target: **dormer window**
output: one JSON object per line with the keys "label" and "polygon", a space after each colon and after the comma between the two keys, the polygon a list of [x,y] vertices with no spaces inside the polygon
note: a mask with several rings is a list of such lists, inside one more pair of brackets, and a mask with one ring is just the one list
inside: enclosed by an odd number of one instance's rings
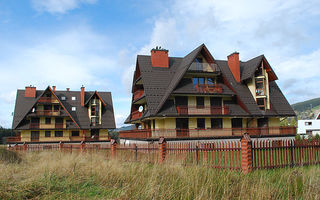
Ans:
{"label": "dormer window", "polygon": [[72,111],[76,111],[76,107],[72,107]]}
{"label": "dormer window", "polygon": [[74,95],[72,98],[73,101],[77,99],[76,98]]}
{"label": "dormer window", "polygon": [[61,100],[65,101],[67,99],[65,98],[67,97],[63,96],[62,95]]}

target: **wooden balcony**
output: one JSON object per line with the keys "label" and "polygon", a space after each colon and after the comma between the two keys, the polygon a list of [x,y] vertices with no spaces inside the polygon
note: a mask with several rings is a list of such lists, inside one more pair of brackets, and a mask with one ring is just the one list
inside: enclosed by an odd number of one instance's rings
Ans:
{"label": "wooden balcony", "polygon": [[21,136],[16,136],[12,137],[6,137],[5,140],[7,143],[18,142],[22,141],[21,140]]}
{"label": "wooden balcony", "polygon": [[56,98],[48,97],[40,97],[38,101],[36,102],[41,103],[59,103],[59,102]]}
{"label": "wooden balcony", "polygon": [[131,120],[133,120],[140,119],[142,116],[142,112],[136,111],[135,111],[131,113]]}
{"label": "wooden balcony", "polygon": [[230,114],[230,111],[228,106],[176,106],[177,111],[178,115],[226,115]]}
{"label": "wooden balcony", "polygon": [[143,138],[147,139],[148,138],[158,138],[162,137],[169,138],[200,138],[219,137],[223,137],[242,136],[245,132],[252,136],[268,136],[272,137],[278,135],[296,135],[296,127],[266,127],[264,128],[229,128],[213,129],[209,128],[205,129],[142,129],[123,131],[119,131],[119,137],[122,138],[142,139]]}
{"label": "wooden balcony", "polygon": [[144,90],[142,89],[138,90],[137,91],[133,93],[133,99],[134,101],[142,97],[144,93]]}
{"label": "wooden balcony", "polygon": [[38,110],[34,113],[36,113],[36,115],[41,116],[58,116],[62,113],[61,112],[60,110]]}
{"label": "wooden balcony", "polygon": [[222,86],[219,84],[198,84],[200,85],[195,85],[195,89],[200,93],[219,94],[221,94],[223,91]]}
{"label": "wooden balcony", "polygon": [[63,123],[54,123],[50,124],[40,123],[30,123],[29,128],[32,129],[62,129],[66,128],[65,124]]}

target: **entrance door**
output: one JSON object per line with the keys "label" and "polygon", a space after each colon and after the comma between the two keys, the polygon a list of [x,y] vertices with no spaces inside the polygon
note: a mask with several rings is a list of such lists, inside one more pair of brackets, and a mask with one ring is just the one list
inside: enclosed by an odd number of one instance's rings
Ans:
{"label": "entrance door", "polygon": [[175,97],[175,101],[177,108],[177,110],[178,114],[183,115],[187,115],[188,113],[188,97],[183,97],[177,96],[179,97]]}
{"label": "entrance door", "polygon": [[189,127],[188,118],[177,118],[176,121],[176,131],[177,137],[188,137],[189,135]]}
{"label": "entrance door", "polygon": [[39,127],[40,122],[40,118],[31,118],[31,121],[30,128],[33,128],[38,129]]}
{"label": "entrance door", "polygon": [[211,97],[210,100],[211,110],[211,114],[214,115],[218,115],[222,114],[222,98],[220,97]]}
{"label": "entrance door", "polygon": [[39,131],[31,131],[31,141],[39,141]]}
{"label": "entrance door", "polygon": [[268,123],[268,118],[262,118],[258,119],[258,127],[261,129],[260,133],[261,135],[265,135],[269,134]]}

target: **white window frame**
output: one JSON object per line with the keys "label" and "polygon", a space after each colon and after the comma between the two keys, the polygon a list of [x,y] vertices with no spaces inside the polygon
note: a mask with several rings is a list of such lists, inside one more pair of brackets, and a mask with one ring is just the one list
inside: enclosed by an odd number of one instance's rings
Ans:
{"label": "white window frame", "polygon": [[76,107],[72,107],[72,111],[76,111]]}
{"label": "white window frame", "polygon": [[63,96],[62,95],[61,100],[65,101],[63,100],[66,100],[66,98],[67,97]]}
{"label": "white window frame", "polygon": [[72,96],[72,100],[75,101],[76,99],[76,97],[74,96]]}

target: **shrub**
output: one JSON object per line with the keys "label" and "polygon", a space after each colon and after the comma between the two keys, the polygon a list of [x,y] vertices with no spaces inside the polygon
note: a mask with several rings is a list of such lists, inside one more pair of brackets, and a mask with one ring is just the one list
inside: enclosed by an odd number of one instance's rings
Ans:
{"label": "shrub", "polygon": [[8,150],[4,148],[0,148],[0,162],[7,163],[19,163],[21,162],[21,158],[18,154],[17,152],[11,151]]}

